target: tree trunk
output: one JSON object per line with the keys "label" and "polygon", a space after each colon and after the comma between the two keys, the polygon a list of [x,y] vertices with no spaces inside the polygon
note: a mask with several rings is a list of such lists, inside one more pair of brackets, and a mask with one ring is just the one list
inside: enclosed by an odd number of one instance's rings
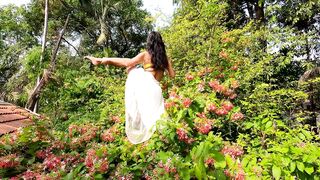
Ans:
{"label": "tree trunk", "polygon": [[43,88],[47,83],[50,78],[51,75],[55,69],[56,61],[56,56],[61,43],[61,41],[68,24],[70,15],[68,15],[63,28],[59,36],[58,40],[56,44],[52,55],[49,69],[44,71],[43,75],[41,79],[30,96],[28,100],[26,108],[31,110],[32,108],[33,110],[40,96],[41,91]]}
{"label": "tree trunk", "polygon": [[[46,38],[48,26],[48,0],[45,0],[45,11],[44,28],[42,38],[42,46],[40,59],[39,63],[39,67],[41,67],[44,57],[46,45]],[[35,105],[33,109],[29,109],[36,113],[37,112],[39,107],[38,100],[35,103]],[[37,87],[40,83],[40,76],[41,76],[39,73],[37,80]]]}

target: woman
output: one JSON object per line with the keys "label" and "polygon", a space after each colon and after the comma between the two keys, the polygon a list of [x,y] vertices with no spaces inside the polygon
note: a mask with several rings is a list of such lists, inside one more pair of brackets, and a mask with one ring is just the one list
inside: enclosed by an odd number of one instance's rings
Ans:
{"label": "woman", "polygon": [[[165,47],[160,33],[152,31],[147,38],[147,44],[146,51],[139,54],[135,57],[131,59],[125,58],[97,58],[89,56],[84,57],[88,59],[95,65],[103,64],[104,65],[112,65],[120,67],[126,67],[128,71],[128,77],[126,82],[125,99],[126,121],[126,133],[130,142],[137,144],[146,141],[151,137],[155,130],[155,126],[156,122],[164,112],[164,102],[161,88],[159,82],[163,77],[166,70],[171,78],[175,76],[171,61],[167,57]],[[136,68],[137,64],[142,64],[144,68]]]}

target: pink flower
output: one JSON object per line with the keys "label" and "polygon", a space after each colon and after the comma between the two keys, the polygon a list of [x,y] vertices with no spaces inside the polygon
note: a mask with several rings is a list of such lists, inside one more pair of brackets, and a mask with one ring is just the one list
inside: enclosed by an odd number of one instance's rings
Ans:
{"label": "pink flower", "polygon": [[112,116],[111,119],[113,122],[117,123],[121,122],[121,120],[119,116]]}
{"label": "pink flower", "polygon": [[235,70],[234,71],[238,70],[238,66],[236,65],[235,65],[231,67],[231,70]]}
{"label": "pink flower", "polygon": [[215,80],[214,81],[210,81],[209,84],[209,85],[212,89],[216,89],[220,84],[219,81]]}
{"label": "pink flower", "polygon": [[54,170],[60,167],[61,165],[61,158],[57,156],[53,155],[51,155],[45,159],[43,163],[47,169],[52,170]]}
{"label": "pink flower", "polygon": [[106,142],[112,142],[116,139],[115,138],[110,130],[110,129],[106,130],[101,134],[101,139]]}
{"label": "pink flower", "polygon": [[219,57],[225,59],[229,58],[228,57],[228,54],[226,52],[222,50],[219,54]]}
{"label": "pink flower", "polygon": [[9,154],[11,155],[3,156],[0,158],[0,169],[9,168],[15,167],[19,165],[21,163],[18,160],[18,158],[16,154]]}
{"label": "pink flower", "polygon": [[229,146],[225,146],[221,151],[224,155],[228,155],[227,154],[231,156],[234,160],[237,157],[241,156],[244,152],[241,147],[234,145],[230,146],[229,144]]}
{"label": "pink flower", "polygon": [[109,164],[107,160],[106,159],[101,162],[103,163],[101,163],[98,171],[102,173],[106,172],[108,170],[109,166]]}
{"label": "pink flower", "polygon": [[210,167],[211,166],[213,166],[215,162],[215,160],[213,158],[209,157],[209,158],[205,160],[205,164]]}
{"label": "pink flower", "polygon": [[222,107],[227,111],[229,111],[233,109],[234,105],[229,101],[225,101],[224,103],[223,101]]}
{"label": "pink flower", "polygon": [[200,113],[195,114],[200,118],[206,118],[206,116],[204,112]]}
{"label": "pink flower", "polygon": [[232,94],[228,97],[231,99],[235,99],[237,96],[237,94],[233,93],[235,94]]}
{"label": "pink flower", "polygon": [[239,112],[232,114],[231,119],[231,120],[236,121],[241,120],[245,117],[244,116],[241,112]]}
{"label": "pink flower", "polygon": [[223,108],[220,108],[216,110],[215,113],[220,116],[227,115],[228,113],[228,111]]}
{"label": "pink flower", "polygon": [[200,82],[202,83],[198,84],[197,88],[199,92],[203,92],[204,90],[204,82]]}
{"label": "pink flower", "polygon": [[180,99],[180,97],[179,94],[178,96],[176,92],[172,91],[169,93],[169,99]]}
{"label": "pink flower", "polygon": [[170,108],[175,106],[175,102],[171,101],[173,102],[168,102],[168,101],[164,103],[165,109],[170,109]]}
{"label": "pink flower", "polygon": [[190,81],[194,79],[193,75],[189,74],[187,74],[186,77],[187,80]]}
{"label": "pink flower", "polygon": [[217,108],[215,104],[211,103],[208,105],[208,110],[211,112],[215,112],[215,111]]}
{"label": "pink flower", "polygon": [[234,90],[235,89],[239,87],[239,82],[237,80],[233,80],[232,82],[231,80],[231,86]]}
{"label": "pink flower", "polygon": [[227,89],[222,93],[226,96],[229,96],[233,94],[234,92],[235,91],[231,89]]}
{"label": "pink flower", "polygon": [[212,128],[212,123],[214,123],[210,120],[206,119],[204,120],[200,120],[200,122],[196,122],[196,124],[195,125],[197,130],[202,134],[208,134]]}
{"label": "pink flower", "polygon": [[194,141],[193,139],[188,137],[187,132],[186,130],[182,128],[178,128],[176,131],[177,136],[178,134],[178,139],[181,141],[186,142],[184,143],[190,144]]}
{"label": "pink flower", "polygon": [[183,100],[183,104],[185,108],[189,108],[192,102],[190,98],[187,98]]}

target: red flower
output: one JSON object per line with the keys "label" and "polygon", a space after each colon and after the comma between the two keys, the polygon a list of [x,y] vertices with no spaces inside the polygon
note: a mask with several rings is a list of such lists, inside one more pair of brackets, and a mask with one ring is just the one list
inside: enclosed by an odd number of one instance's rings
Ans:
{"label": "red flower", "polygon": [[204,90],[204,82],[200,82],[202,83],[198,84],[197,88],[199,92],[203,92]]}
{"label": "red flower", "polygon": [[227,115],[228,113],[228,111],[223,108],[220,108],[216,110],[215,113],[220,116]]}
{"label": "red flower", "polygon": [[204,112],[200,113],[197,113],[196,115],[201,118],[206,118],[206,116]]}
{"label": "red flower", "polygon": [[190,81],[194,79],[193,75],[189,74],[187,74],[186,77],[187,80]]}
{"label": "red flower", "polygon": [[225,96],[229,96],[233,94],[234,92],[234,90],[230,89],[225,90],[223,93]]}
{"label": "red flower", "polygon": [[121,122],[121,120],[119,116],[112,116],[111,119],[113,122],[117,123]]}
{"label": "red flower", "polygon": [[215,80],[214,81],[210,81],[209,84],[209,85],[212,89],[216,89],[216,87],[220,85],[219,81]]}
{"label": "red flower", "polygon": [[234,90],[235,89],[239,87],[239,82],[237,80],[233,80],[232,82],[231,80],[231,86]]}
{"label": "red flower", "polygon": [[236,65],[235,65],[231,67],[231,70],[235,70],[234,71],[238,70],[238,66]]}
{"label": "red flower", "polygon": [[21,163],[18,160],[18,158],[16,154],[9,154],[11,155],[3,156],[0,158],[0,169],[9,168],[15,167],[19,165]]}
{"label": "red flower", "polygon": [[169,93],[169,99],[180,99],[180,95],[179,97],[176,92],[172,91]]}
{"label": "red flower", "polygon": [[222,73],[220,73],[220,74],[215,77],[219,79],[220,79],[224,77],[225,75]]}
{"label": "red flower", "polygon": [[175,102],[171,101],[173,102],[165,102],[164,105],[166,109],[170,109],[170,108],[175,106]]}
{"label": "red flower", "polygon": [[198,131],[202,134],[208,134],[212,128],[212,123],[214,123],[210,120],[206,119],[204,120],[200,120],[200,122],[196,122],[195,126]]}
{"label": "red flower", "polygon": [[192,102],[190,98],[187,98],[183,100],[183,104],[185,108],[189,108]]}
{"label": "red flower", "polygon": [[241,112],[237,112],[237,113],[232,114],[231,119],[232,121],[236,121],[241,120],[245,117],[244,116]]}
{"label": "red flower", "polygon": [[53,170],[59,168],[61,165],[61,158],[57,156],[53,155],[51,155],[45,159],[43,163],[47,169],[48,168],[49,170]]}
{"label": "red flower", "polygon": [[235,94],[230,95],[229,98],[231,99],[235,99],[237,96],[237,94],[233,93]]}
{"label": "red flower", "polygon": [[101,134],[101,139],[106,142],[112,142],[116,139],[115,138],[113,134],[110,130],[110,129],[106,130]]}
{"label": "red flower", "polygon": [[228,57],[228,54],[226,52],[222,50],[219,54],[219,57],[225,59],[229,58]]}
{"label": "red flower", "polygon": [[205,164],[210,167],[211,166],[213,166],[215,162],[215,160],[213,158],[209,157],[209,158],[205,160]]}
{"label": "red flower", "polygon": [[241,156],[244,153],[241,147],[234,145],[230,146],[225,146],[221,151],[224,155],[228,155],[227,154],[231,156],[234,160],[237,157]]}
{"label": "red flower", "polygon": [[225,101],[225,103],[224,101],[222,105],[223,109],[225,109],[227,111],[229,111],[233,109],[234,105],[229,101]]}
{"label": "red flower", "polygon": [[109,164],[107,160],[106,159],[101,162],[103,163],[101,163],[98,171],[102,173],[106,172],[108,170],[109,166]]}
{"label": "red flower", "polygon": [[178,139],[181,141],[186,142],[184,143],[191,144],[193,141],[193,139],[188,137],[187,132],[186,130],[182,128],[178,128],[176,131],[177,136],[178,134]]}
{"label": "red flower", "polygon": [[211,112],[215,112],[215,111],[217,108],[215,104],[211,103],[208,105],[208,110]]}

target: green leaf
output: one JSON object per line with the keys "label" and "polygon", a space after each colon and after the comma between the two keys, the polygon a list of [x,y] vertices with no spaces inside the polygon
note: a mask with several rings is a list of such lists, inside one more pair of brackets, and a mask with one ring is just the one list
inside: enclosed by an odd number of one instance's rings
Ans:
{"label": "green leaf", "polygon": [[72,170],[62,179],[67,180],[73,180],[74,179],[73,176],[73,170]]}
{"label": "green leaf", "polygon": [[225,168],[226,166],[226,162],[224,157],[221,153],[217,151],[213,151],[213,152],[212,154],[215,161],[214,165],[215,167],[216,168]]}
{"label": "green leaf", "polygon": [[291,172],[295,171],[296,167],[296,164],[293,160],[290,164],[290,172]]}
{"label": "green leaf", "polygon": [[214,173],[215,178],[218,180],[226,180],[227,179],[223,171],[224,170],[215,170]]}
{"label": "green leaf", "polygon": [[275,165],[273,165],[272,170],[273,177],[277,180],[279,180],[281,176],[281,171],[280,167],[279,167]]}
{"label": "green leaf", "polygon": [[312,165],[308,165],[305,167],[305,171],[310,175],[314,172],[314,167]]}
{"label": "green leaf", "polygon": [[299,171],[304,172],[305,168],[304,163],[300,162],[297,162],[297,169],[298,167]]}
{"label": "green leaf", "polygon": [[265,126],[265,128],[266,130],[270,128],[271,127],[272,127],[273,122],[272,121],[268,121]]}

